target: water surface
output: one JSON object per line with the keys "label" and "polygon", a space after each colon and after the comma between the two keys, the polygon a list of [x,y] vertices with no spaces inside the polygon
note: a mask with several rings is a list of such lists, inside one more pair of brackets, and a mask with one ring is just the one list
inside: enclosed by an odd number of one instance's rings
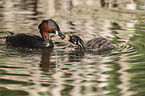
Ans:
{"label": "water surface", "polygon": [[[36,0],[17,0],[13,1],[9,0],[1,0],[0,3],[0,61],[0,96],[144,96],[145,94],[144,90],[145,78],[145,54],[144,50],[145,46],[145,26],[144,19],[145,5],[144,7],[145,2],[141,1],[135,2],[130,2],[130,0],[114,2],[113,1],[107,5],[102,5],[101,7],[100,1],[92,0],[87,0],[84,2],[80,0],[48,0],[39,0],[39,2]],[[72,45],[68,42],[61,39],[55,35],[50,36],[55,44],[54,50],[22,50],[10,48],[6,48],[5,39],[9,31],[16,33],[28,33],[37,35],[41,36],[40,35],[37,28],[41,21],[49,18],[53,19],[57,22],[60,27],[61,31],[67,34],[73,34],[78,35],[86,42],[91,39],[97,36],[102,36],[107,38],[113,43],[116,48],[110,52],[103,52],[99,54],[95,54],[91,53],[86,54],[75,50],[76,46]]]}

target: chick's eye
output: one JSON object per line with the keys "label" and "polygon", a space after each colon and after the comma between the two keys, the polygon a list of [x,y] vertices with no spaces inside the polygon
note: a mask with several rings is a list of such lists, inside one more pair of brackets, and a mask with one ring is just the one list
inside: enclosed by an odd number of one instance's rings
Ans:
{"label": "chick's eye", "polygon": [[75,40],[74,36],[73,38],[72,36],[72,40]]}

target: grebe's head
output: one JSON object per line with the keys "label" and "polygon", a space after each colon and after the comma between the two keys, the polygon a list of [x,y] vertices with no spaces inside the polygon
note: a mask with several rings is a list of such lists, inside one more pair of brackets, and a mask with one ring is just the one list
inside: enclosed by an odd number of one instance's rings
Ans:
{"label": "grebe's head", "polygon": [[37,27],[40,29],[40,32],[42,36],[44,39],[45,40],[49,40],[50,39],[49,35],[50,33],[54,33],[61,37],[63,40],[65,37],[65,36],[60,30],[58,25],[54,20],[50,19],[46,20],[41,21],[43,22]]}

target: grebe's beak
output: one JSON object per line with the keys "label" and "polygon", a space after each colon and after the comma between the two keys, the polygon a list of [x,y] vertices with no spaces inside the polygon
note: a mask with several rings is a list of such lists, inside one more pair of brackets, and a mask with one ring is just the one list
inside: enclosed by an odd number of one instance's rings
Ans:
{"label": "grebe's beak", "polygon": [[60,39],[64,39],[65,37],[65,35],[60,31],[55,31],[56,34],[62,38]]}

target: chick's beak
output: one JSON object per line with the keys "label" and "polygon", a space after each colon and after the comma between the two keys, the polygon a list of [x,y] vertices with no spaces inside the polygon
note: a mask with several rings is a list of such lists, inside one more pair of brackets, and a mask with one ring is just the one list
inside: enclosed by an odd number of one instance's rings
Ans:
{"label": "chick's beak", "polygon": [[64,39],[65,37],[65,35],[60,31],[55,31],[56,34],[62,38],[60,39]]}
{"label": "chick's beak", "polygon": [[69,41],[70,41],[70,38],[72,38],[68,35],[66,35],[64,40]]}

